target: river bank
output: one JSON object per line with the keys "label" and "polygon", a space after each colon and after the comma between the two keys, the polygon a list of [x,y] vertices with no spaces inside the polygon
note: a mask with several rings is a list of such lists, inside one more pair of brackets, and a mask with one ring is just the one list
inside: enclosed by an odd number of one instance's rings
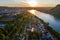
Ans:
{"label": "river bank", "polygon": [[50,27],[48,22],[44,22],[43,20],[37,17],[35,18],[37,18],[44,23],[44,24],[47,29],[51,34],[52,35],[58,39],[59,40],[60,40],[60,33],[56,32],[53,28]]}
{"label": "river bank", "polygon": [[[58,38],[56,39],[60,40],[60,33],[56,31],[50,26],[49,27],[49,23],[44,21],[42,17],[41,16],[44,16],[45,17],[44,15],[36,15],[37,13],[35,15],[35,11],[32,13],[32,12],[31,10],[32,15],[34,13],[35,17],[41,21],[45,26],[47,30],[51,33],[52,36]],[[38,17],[40,16],[41,18]],[[46,18],[47,17],[49,16],[46,16]]]}
{"label": "river bank", "polygon": [[39,18],[41,18],[41,19],[45,21],[43,22],[48,22],[49,23],[49,27],[50,25],[55,31],[60,32],[60,20],[54,18],[54,16],[46,13],[44,13],[33,9],[28,11],[33,14]]}

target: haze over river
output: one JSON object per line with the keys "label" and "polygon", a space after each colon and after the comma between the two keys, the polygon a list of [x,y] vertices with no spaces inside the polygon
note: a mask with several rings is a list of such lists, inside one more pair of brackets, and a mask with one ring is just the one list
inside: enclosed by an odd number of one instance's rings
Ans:
{"label": "haze over river", "polygon": [[52,16],[52,15],[41,12],[40,12],[36,10],[32,9],[33,10],[28,10],[29,12],[35,15],[40,18],[46,22],[50,23],[49,24],[49,26],[50,26],[55,30],[60,33],[60,20],[56,20],[58,19],[54,18],[54,16]]}

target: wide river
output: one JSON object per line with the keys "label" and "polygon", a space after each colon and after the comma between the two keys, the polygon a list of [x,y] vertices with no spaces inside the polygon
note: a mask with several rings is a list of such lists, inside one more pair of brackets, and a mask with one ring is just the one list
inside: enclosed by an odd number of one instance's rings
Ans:
{"label": "wide river", "polygon": [[52,16],[52,15],[41,12],[40,12],[36,10],[31,9],[33,10],[28,10],[29,12],[35,15],[40,18],[46,22],[50,23],[49,24],[49,26],[50,26],[55,30],[60,33],[60,20],[56,20],[58,19],[54,18],[54,16]]}

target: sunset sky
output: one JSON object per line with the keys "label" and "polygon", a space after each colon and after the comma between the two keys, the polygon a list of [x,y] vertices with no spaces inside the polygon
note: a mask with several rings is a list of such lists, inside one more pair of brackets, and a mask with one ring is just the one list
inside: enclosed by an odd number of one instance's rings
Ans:
{"label": "sunset sky", "polygon": [[53,6],[57,6],[55,5],[60,4],[60,0],[0,0],[0,6],[17,6],[21,7],[25,6],[26,7],[33,6],[38,7],[36,6],[40,7],[45,6],[46,7]]}

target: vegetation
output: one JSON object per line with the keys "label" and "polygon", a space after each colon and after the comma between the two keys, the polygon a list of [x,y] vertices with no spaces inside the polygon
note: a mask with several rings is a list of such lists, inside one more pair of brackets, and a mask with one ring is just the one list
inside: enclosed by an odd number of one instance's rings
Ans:
{"label": "vegetation", "polygon": [[59,40],[60,40],[60,33],[56,32],[53,28],[50,27],[48,22],[45,22],[41,19],[37,17],[40,21],[42,21],[49,32],[55,37]]}
{"label": "vegetation", "polygon": [[60,19],[60,4],[50,10],[46,11],[46,13],[49,13],[55,17],[55,18]]}
{"label": "vegetation", "polygon": [[55,37],[59,40],[60,40],[60,33],[57,32],[49,26],[47,24],[49,23],[45,23],[45,25],[48,30],[53,36],[54,37]]}
{"label": "vegetation", "polygon": [[23,34],[25,29],[25,25],[30,23],[31,21],[33,25],[34,23],[36,25],[37,22],[34,20],[33,19],[34,15],[33,15],[29,13],[29,15],[26,11],[25,13],[21,13],[18,15],[17,16],[15,19],[14,17],[12,21],[3,21],[5,20],[1,21],[0,19],[0,22],[5,23],[6,23],[6,26],[4,28],[0,28],[0,40],[17,40],[18,36],[18,34],[22,34],[23,36],[20,36],[22,39],[22,37],[27,35],[24,34],[24,35]]}
{"label": "vegetation", "polygon": [[[6,26],[4,28],[0,28],[0,40],[17,40],[18,39],[18,36],[20,36],[20,38],[22,38],[27,36],[27,34],[23,34],[24,32],[26,24],[29,24],[31,22],[32,24],[37,25],[37,21],[34,19],[34,17],[40,20],[41,22],[44,23],[49,32],[53,35],[58,38],[58,40],[60,40],[60,34],[51,28],[49,25],[49,23],[48,22],[44,22],[44,21],[34,15],[33,15],[27,12],[24,13],[20,13],[19,15],[18,14],[16,18],[13,18],[13,20],[12,21],[0,21],[0,22],[6,23]],[[29,34],[31,38],[41,38],[41,35],[42,35],[41,31],[37,31],[37,32],[31,32]],[[19,34],[21,34],[19,35]],[[21,36],[22,35],[22,36]]]}
{"label": "vegetation", "polygon": [[29,39],[28,40],[36,39],[34,40],[39,39],[40,39],[42,35],[43,34],[39,31],[40,32],[30,32],[29,35]]}
{"label": "vegetation", "polygon": [[[6,23],[6,26],[4,28],[0,28],[0,40],[7,40],[11,39],[16,40],[17,39],[17,35],[20,31],[21,34],[24,30],[25,25],[24,21],[25,23],[24,19],[25,21],[24,16],[25,15],[21,14],[19,15],[14,19],[11,21],[0,21]],[[23,18],[23,19],[22,20],[22,18]]]}

